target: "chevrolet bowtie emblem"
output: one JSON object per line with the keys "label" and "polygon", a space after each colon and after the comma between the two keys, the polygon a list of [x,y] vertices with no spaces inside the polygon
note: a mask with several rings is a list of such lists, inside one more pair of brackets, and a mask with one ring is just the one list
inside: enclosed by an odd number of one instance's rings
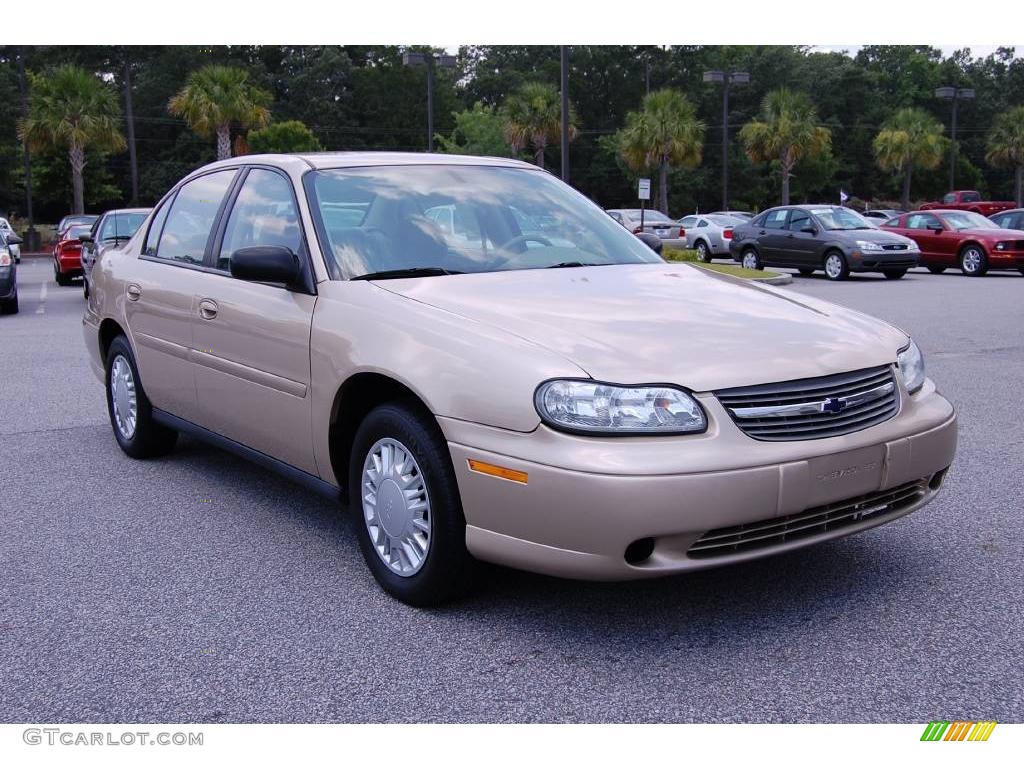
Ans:
{"label": "chevrolet bowtie emblem", "polygon": [[821,409],[823,413],[837,414],[844,410],[847,406],[846,402],[838,398],[829,398],[821,403]]}

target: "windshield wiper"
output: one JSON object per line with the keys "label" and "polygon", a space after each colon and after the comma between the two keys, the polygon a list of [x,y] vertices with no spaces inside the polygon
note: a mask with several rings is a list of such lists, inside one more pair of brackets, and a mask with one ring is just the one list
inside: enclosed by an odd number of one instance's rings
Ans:
{"label": "windshield wiper", "polygon": [[553,268],[572,268],[581,267],[600,266],[600,264],[588,263],[577,261],[567,261],[550,265],[546,268],[550,269]]}
{"label": "windshield wiper", "polygon": [[353,277],[351,280],[372,280],[395,279],[414,277],[423,277],[462,274],[462,272],[438,267],[415,267],[411,268],[389,270],[367,273]]}

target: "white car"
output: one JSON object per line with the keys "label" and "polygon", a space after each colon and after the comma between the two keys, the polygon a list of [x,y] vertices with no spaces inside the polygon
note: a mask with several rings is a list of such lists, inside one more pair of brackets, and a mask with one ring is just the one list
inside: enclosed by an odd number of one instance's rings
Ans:
{"label": "white car", "polygon": [[730,257],[729,246],[734,228],[749,222],[740,218],[718,214],[695,215],[685,216],[679,220],[686,243],[686,247],[695,250],[700,261],[708,263],[716,256]]}
{"label": "white car", "polygon": [[[0,230],[6,235],[17,235],[7,219],[0,217]],[[16,263],[20,263],[20,245],[16,244],[9,244],[8,248],[15,262]]]}

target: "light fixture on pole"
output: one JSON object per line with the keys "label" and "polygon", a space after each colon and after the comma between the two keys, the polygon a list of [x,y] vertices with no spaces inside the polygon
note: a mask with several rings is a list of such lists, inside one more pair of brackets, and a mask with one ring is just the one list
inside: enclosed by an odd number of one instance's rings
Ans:
{"label": "light fixture on pole", "polygon": [[960,100],[971,100],[975,98],[975,90],[970,88],[947,87],[935,88],[934,95],[938,98],[952,101],[951,140],[950,173],[949,190],[955,189],[955,173],[958,151],[958,146],[956,137],[957,131],[957,124],[958,104]]}
{"label": "light fixture on pole", "polygon": [[433,75],[435,67],[452,68],[456,67],[456,57],[448,54],[442,54],[436,55],[431,52],[405,52],[402,57],[403,65],[411,67],[425,66],[427,71],[427,128],[428,132],[427,151],[433,153],[434,145],[433,112]]}
{"label": "light fixture on pole", "polygon": [[569,178],[569,120],[570,116],[568,88],[569,62],[569,53],[568,46],[560,46],[560,90],[561,104],[560,108],[561,116],[561,179],[568,184]]}
{"label": "light fixture on pole", "polygon": [[703,80],[707,83],[723,83],[722,165],[722,210],[728,210],[728,148],[729,144],[728,123],[728,104],[730,88],[733,85],[743,85],[751,83],[749,72],[739,71],[708,70],[703,73]]}

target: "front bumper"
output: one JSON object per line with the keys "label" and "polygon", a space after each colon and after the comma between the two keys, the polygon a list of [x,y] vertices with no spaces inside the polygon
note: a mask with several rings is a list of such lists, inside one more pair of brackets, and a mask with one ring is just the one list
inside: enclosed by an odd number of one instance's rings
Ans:
{"label": "front bumper", "polygon": [[998,251],[994,249],[988,252],[988,268],[993,270],[1010,269],[1020,269],[1024,268],[1024,252],[1014,251]]}
{"label": "front bumper", "polygon": [[[541,426],[530,434],[512,433],[444,418],[438,419],[448,439],[467,522],[467,547],[479,559],[557,576],[603,580],[615,580],[651,577],[751,559],[846,535],[878,525],[917,509],[933,498],[956,452],[956,420],[952,406],[928,384],[912,398],[904,392],[902,412],[888,421],[859,432],[821,440],[774,443],[757,442],[738,431],[713,395],[697,395],[709,418],[708,433],[680,438],[598,438],[567,435]],[[913,484],[922,492],[903,505],[871,516],[859,511],[842,525],[793,539],[777,538],[711,556],[690,549],[703,535],[732,526],[778,526],[778,519],[831,507],[847,500],[877,499],[881,492]],[[527,473],[527,483],[502,479],[469,469],[471,459]],[[646,539],[650,555],[627,560],[627,548]]]}
{"label": "front bumper", "polygon": [[848,264],[851,272],[865,272],[896,269],[911,269],[919,266],[921,255],[919,251],[865,251],[853,250],[848,257]]}

